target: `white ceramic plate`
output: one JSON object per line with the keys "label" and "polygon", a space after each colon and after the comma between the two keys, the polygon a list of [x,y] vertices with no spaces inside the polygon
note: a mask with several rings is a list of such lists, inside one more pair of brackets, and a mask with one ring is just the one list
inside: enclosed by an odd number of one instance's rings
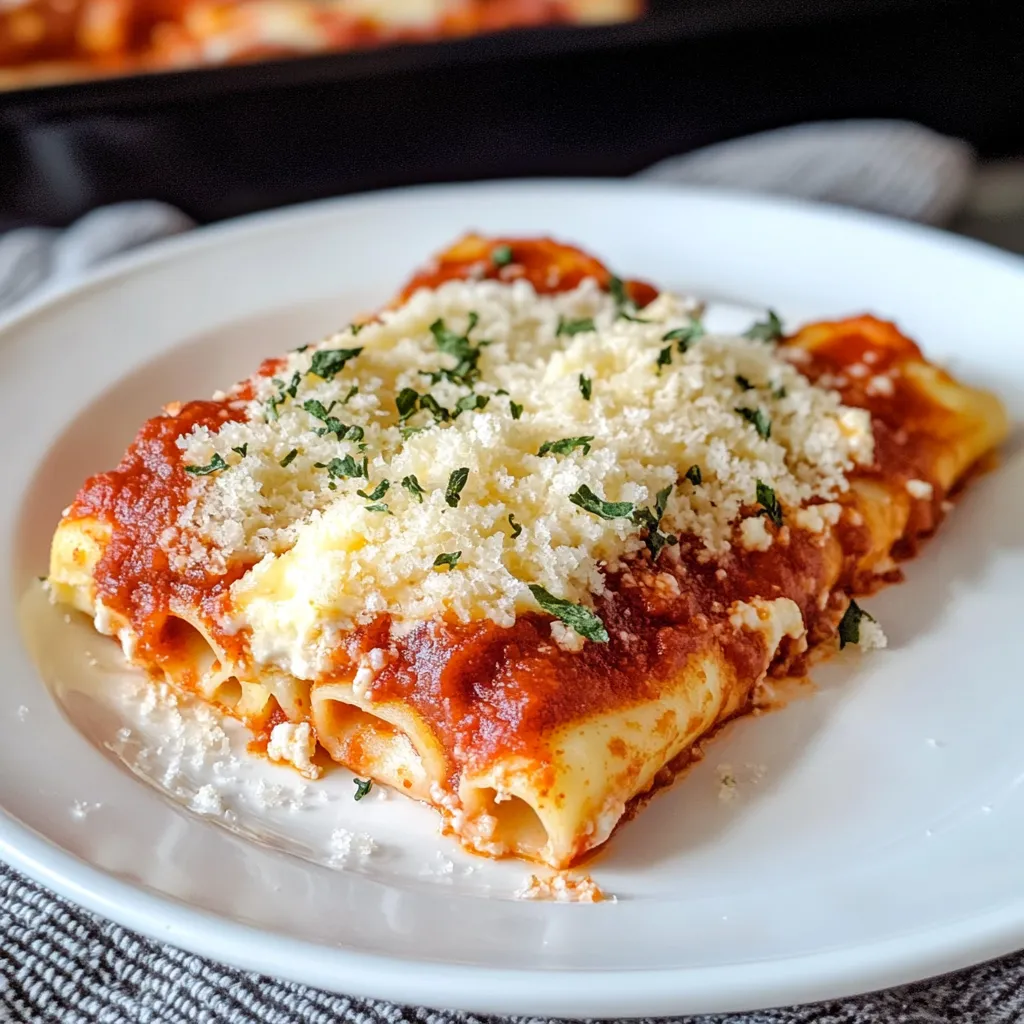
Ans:
{"label": "white ceramic plate", "polygon": [[[618,270],[717,300],[714,316],[740,322],[769,303],[793,321],[869,310],[891,317],[964,378],[998,389],[1018,423],[1024,416],[1024,263],[973,243],[848,212],[768,200],[646,186],[570,183],[442,188],[372,196],[289,210],[181,238],[119,262],[78,287],[38,303],[5,324],[0,341],[0,389],[8,435],[0,513],[3,588],[0,621],[0,855],[41,882],[129,927],[223,961],[332,989],[418,1004],[528,1014],[629,1016],[735,1010],[845,995],[956,968],[1024,945],[1024,705],[1020,589],[1024,573],[1024,453],[1014,437],[1000,469],[975,483],[936,541],[907,570],[907,582],[867,602],[890,636],[890,650],[831,664],[817,674],[820,691],[775,714],[738,723],[716,742],[707,759],[622,831],[588,869],[618,901],[594,906],[526,903],[511,896],[527,875],[520,864],[473,861],[437,835],[431,813],[399,799],[352,801],[351,776],[334,772],[319,790],[302,792],[295,775],[271,765],[246,766],[238,779],[195,746],[177,711],[156,707],[147,722],[178,720],[180,739],[158,751],[139,749],[146,728],[124,692],[134,684],[109,646],[78,621],[64,623],[32,594],[54,523],[86,474],[114,464],[139,423],[168,399],[202,396],[246,373],[263,357],[317,337],[385,299],[411,269],[466,228],[519,234],[552,233],[590,248]],[[230,816],[200,817],[181,806],[211,777]],[[334,827],[372,835],[379,848],[367,857],[329,840]],[[740,766],[738,799],[720,802],[716,766]]]}

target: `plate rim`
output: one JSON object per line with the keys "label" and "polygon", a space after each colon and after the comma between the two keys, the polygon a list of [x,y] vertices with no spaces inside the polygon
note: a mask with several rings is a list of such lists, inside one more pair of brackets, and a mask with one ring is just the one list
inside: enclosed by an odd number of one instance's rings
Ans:
{"label": "plate rim", "polygon": [[[736,1012],[792,1003],[842,998],[928,977],[1007,953],[1024,943],[1024,898],[957,922],[875,943],[758,962],[740,962],[709,967],[603,971],[488,968],[419,961],[325,945],[262,930],[158,894],[84,861],[0,810],[0,859],[67,899],[122,926],[220,962],[358,996],[478,1012],[578,1017]],[[169,262],[188,253],[303,220],[340,207],[390,205],[467,192],[528,195],[532,193],[650,194],[743,207],[786,211],[842,226],[854,223],[888,234],[895,233],[1018,273],[1024,286],[1024,258],[979,242],[920,225],[849,208],[733,190],[596,179],[524,180],[418,186],[333,198],[255,214],[194,230],[118,256],[75,280],[47,288],[0,316],[0,339],[34,317],[119,278]],[[420,969],[395,971],[400,964]]]}

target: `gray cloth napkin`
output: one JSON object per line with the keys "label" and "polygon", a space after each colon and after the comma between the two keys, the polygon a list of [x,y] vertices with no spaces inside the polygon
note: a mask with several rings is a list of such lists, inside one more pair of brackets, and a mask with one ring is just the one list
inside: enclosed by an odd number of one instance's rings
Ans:
{"label": "gray cloth napkin", "polygon": [[[387,1003],[334,995],[226,967],[133,934],[58,897],[10,869],[0,866],[0,1020],[51,1024],[194,1024],[262,1022],[269,1024],[400,1024],[504,1024],[500,1019],[400,1007]],[[643,173],[648,179],[743,188],[836,202],[927,223],[943,223],[961,207],[975,172],[972,153],[965,145],[917,126],[896,122],[848,122],[837,124],[807,125],[734,141],[663,162]],[[717,1024],[1007,1024],[1024,1021],[1024,953],[957,974],[873,995],[812,1006],[716,1017]],[[190,228],[193,223],[179,211],[157,202],[134,202],[94,211],[66,230],[25,228],[0,237],[0,310],[11,309],[31,295],[57,288],[114,254]],[[688,1018],[689,1024],[710,1024],[712,1017]]]}

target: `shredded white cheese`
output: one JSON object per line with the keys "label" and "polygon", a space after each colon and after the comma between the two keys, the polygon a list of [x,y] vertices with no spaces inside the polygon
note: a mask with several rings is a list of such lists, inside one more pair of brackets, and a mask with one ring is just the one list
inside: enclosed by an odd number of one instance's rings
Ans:
{"label": "shredded white cheese", "polygon": [[909,479],[905,485],[906,489],[913,498],[920,500],[932,500],[934,493],[934,489],[932,484],[926,481],[918,479]]}
{"label": "shredded white cheese", "polygon": [[194,795],[189,805],[191,809],[200,814],[212,816],[222,816],[225,809],[220,794],[213,785],[207,784],[201,787]]}
{"label": "shredded white cheese", "polygon": [[[179,569],[197,561],[218,572],[238,557],[262,560],[232,587],[238,627],[253,627],[253,657],[310,679],[323,669],[334,631],[347,630],[387,610],[400,627],[446,616],[465,621],[486,617],[508,627],[521,611],[538,609],[527,584],[538,584],[557,597],[588,605],[603,590],[604,572],[643,549],[642,533],[628,514],[603,519],[569,500],[587,487],[604,501],[650,509],[659,491],[673,486],[661,525],[666,533],[694,535],[711,554],[727,551],[740,529],[741,544],[763,550],[772,539],[759,518],[737,523],[744,509],[756,508],[756,482],[770,486],[786,509],[844,492],[849,470],[874,454],[869,415],[800,375],[794,353],[741,337],[708,335],[682,353],[670,342],[665,363],[666,333],[689,324],[695,304],[665,293],[643,310],[643,323],[619,317],[614,301],[590,280],[570,293],[543,297],[521,281],[454,281],[420,293],[357,333],[347,331],[289,357],[274,379],[257,378],[246,418],[212,431],[200,427],[178,440],[186,465],[207,466],[220,459],[228,468],[195,477],[190,500],[163,543]],[[457,370],[458,357],[438,348],[438,321],[454,338],[467,338],[480,374],[477,381],[443,379]],[[317,354],[338,349],[362,349],[328,380],[309,371]],[[409,388],[429,398],[401,420],[397,401]],[[543,445],[571,438],[590,438],[560,452],[538,455]],[[676,483],[688,465],[701,468],[702,484]],[[594,328],[559,333],[559,323],[593,321]],[[438,570],[436,556],[460,552],[456,565]],[[452,473],[469,470],[464,485],[452,495]],[[591,399],[584,398],[580,376],[591,381]]]}
{"label": "shredded white cheese", "polygon": [[865,615],[861,619],[859,625],[859,635],[858,646],[863,651],[874,649],[882,649],[888,646],[888,639],[881,626],[874,620]]}
{"label": "shredded white cheese", "polygon": [[316,750],[316,739],[308,722],[297,723],[283,722],[273,728],[266,752],[269,760],[287,763],[291,765],[308,778],[315,779],[320,777],[322,770],[312,760]]}
{"label": "shredded white cheese", "polygon": [[526,884],[514,893],[516,899],[531,900],[540,900],[557,902],[596,903],[610,899],[589,875],[573,876],[563,872],[559,872],[550,876],[542,878],[532,874]]}
{"label": "shredded white cheese", "polygon": [[329,862],[331,866],[338,867],[347,866],[353,863],[358,864],[363,864],[371,858],[378,848],[376,841],[368,834],[363,832],[355,833],[343,828],[337,828],[331,833],[330,841]]}

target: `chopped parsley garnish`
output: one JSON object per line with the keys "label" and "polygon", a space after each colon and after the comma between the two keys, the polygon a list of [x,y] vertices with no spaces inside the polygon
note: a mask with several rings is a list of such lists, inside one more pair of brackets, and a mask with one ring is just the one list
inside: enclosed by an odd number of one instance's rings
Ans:
{"label": "chopped parsley garnish", "polygon": [[446,502],[450,507],[454,508],[458,506],[460,499],[461,493],[466,484],[470,471],[468,467],[462,467],[452,472],[447,485],[445,497]]}
{"label": "chopped parsley garnish", "polygon": [[498,267],[504,267],[510,265],[514,260],[512,248],[508,245],[501,245],[494,248],[491,252],[491,260],[494,265]]}
{"label": "chopped parsley garnish", "polygon": [[288,396],[294,399],[296,396],[300,381],[301,381],[301,374],[297,371],[293,373],[290,383],[284,390]]}
{"label": "chopped parsley garnish", "polygon": [[550,453],[552,454],[565,455],[569,454],[578,447],[583,449],[583,454],[588,455],[591,449],[590,442],[594,440],[594,436],[579,436],[546,442],[542,444],[537,454],[543,456]]}
{"label": "chopped parsley garnish", "polygon": [[320,350],[313,355],[309,372],[326,380],[332,379],[343,369],[347,362],[358,356],[364,350],[361,348],[346,349]]}
{"label": "chopped parsley garnish", "polygon": [[339,441],[349,440],[356,442],[361,441],[365,435],[364,429],[357,425],[347,425],[335,417],[331,416],[330,413],[336,403],[332,402],[329,407],[324,407],[322,403],[314,399],[309,399],[303,405],[303,409],[308,413],[325,424],[324,428],[320,428],[315,431],[320,437],[330,433],[335,433]]}
{"label": "chopped parsley garnish", "polygon": [[756,322],[743,334],[747,339],[769,342],[775,342],[784,335],[784,328],[781,320],[774,311],[768,309],[766,320]]}
{"label": "chopped parsley garnish", "polygon": [[569,496],[570,502],[591,513],[608,520],[633,516],[635,506],[630,502],[610,502],[606,501],[596,494],[584,484],[575,492]]}
{"label": "chopped parsley garnish", "polygon": [[408,475],[401,480],[401,486],[405,488],[418,502],[422,503],[425,491],[419,483],[415,475]]}
{"label": "chopped parsley garnish", "polygon": [[864,618],[874,622],[874,618],[860,607],[852,598],[838,626],[839,645],[841,650],[848,644],[859,644],[860,638],[861,623]]}
{"label": "chopped parsley garnish", "polygon": [[671,330],[664,335],[662,341],[676,342],[680,353],[685,353],[692,344],[704,336],[705,332],[703,325],[698,321],[694,321],[689,325]]}
{"label": "chopped parsley garnish", "polygon": [[489,396],[485,396],[470,392],[471,393],[460,398],[456,404],[455,411],[456,416],[462,412],[480,410],[486,407],[489,401]]}
{"label": "chopped parsley garnish", "polygon": [[220,454],[215,453],[210,462],[204,466],[189,465],[185,467],[186,472],[194,476],[204,476],[228,468],[227,464]]}
{"label": "chopped parsley garnish", "polygon": [[584,606],[554,597],[544,587],[530,583],[529,589],[542,609],[565,623],[586,639],[600,643],[609,643],[609,636],[601,619],[592,611]]}
{"label": "chopped parsley garnish", "polygon": [[686,472],[685,477],[689,482],[695,486],[701,485],[702,481],[702,472],[699,466],[694,463]]}
{"label": "chopped parsley garnish", "polygon": [[476,347],[469,341],[469,336],[479,320],[478,314],[470,311],[465,334],[460,335],[448,328],[443,319],[438,319],[430,326],[430,330],[440,351],[455,358],[458,364],[452,370],[441,370],[434,374],[430,374],[432,382],[436,383],[444,377],[456,384],[471,386],[479,377],[478,363],[482,348],[487,342],[480,342]]}
{"label": "chopped parsley garnish", "polygon": [[450,415],[449,410],[439,404],[433,396],[428,393],[420,396],[419,401],[420,408],[429,411],[434,418],[436,422],[445,422],[450,419]]}
{"label": "chopped parsley garnish", "polygon": [[366,511],[381,512],[391,515],[393,515],[387,505],[383,503],[379,503],[365,506]]}
{"label": "chopped parsley garnish", "polygon": [[374,489],[373,491],[368,493],[362,490],[356,491],[357,495],[364,498],[369,501],[374,502],[378,501],[386,494],[390,487],[390,482],[386,480],[382,480]]}
{"label": "chopped parsley garnish", "polygon": [[358,323],[354,322],[350,324],[350,329],[353,335],[353,336],[357,336],[366,325],[365,323]]}
{"label": "chopped parsley garnish", "polygon": [[636,302],[629,296],[624,282],[613,274],[609,279],[608,290],[617,307],[617,317],[623,317],[629,319],[634,319],[638,309]]}
{"label": "chopped parsley garnish", "polygon": [[440,567],[446,565],[452,570],[458,563],[462,554],[461,550],[437,555],[433,563],[433,567]]}
{"label": "chopped parsley garnish", "polygon": [[513,512],[508,515],[508,521],[512,530],[512,539],[518,538],[523,531],[523,527],[515,521]]}
{"label": "chopped parsley garnish", "polygon": [[238,454],[243,458],[247,456],[247,442],[240,445],[242,446],[233,447],[232,451]]}
{"label": "chopped parsley garnish", "polygon": [[412,388],[407,387],[402,389],[396,397],[396,405],[400,420],[404,421],[410,417],[416,410],[420,397],[419,393]]}
{"label": "chopped parsley garnish", "polygon": [[357,802],[369,793],[373,785],[372,779],[364,779],[354,778],[353,781],[356,787],[354,798]]}
{"label": "chopped parsley garnish", "polygon": [[660,525],[674,486],[670,485],[657,492],[654,508],[637,509],[633,514],[632,519],[636,525],[647,528],[646,544],[651,554],[652,561],[656,561],[665,546],[678,543],[678,539],[675,535],[663,534],[660,530]]}
{"label": "chopped parsley garnish", "polygon": [[310,346],[308,343],[291,350],[296,353],[302,353],[306,351]]}
{"label": "chopped parsley garnish", "polygon": [[763,439],[769,439],[771,434],[771,422],[763,410],[746,407],[739,407],[735,411],[751,424],[754,426],[759,436]]}
{"label": "chopped parsley garnish", "polygon": [[581,373],[578,379],[578,384],[580,392],[583,398],[588,401],[591,399],[592,393],[592,379]]}
{"label": "chopped parsley garnish", "polygon": [[509,407],[513,420],[519,420],[523,412],[524,406],[510,399]]}
{"label": "chopped parsley garnish", "polygon": [[399,413],[400,422],[406,421],[413,415],[417,408],[429,411],[434,418],[436,422],[447,422],[451,417],[449,410],[439,404],[435,398],[429,393],[420,394],[413,389],[408,387],[401,390],[396,398],[396,406]]}
{"label": "chopped parsley garnish", "polygon": [[367,461],[365,457],[361,465],[350,455],[346,455],[342,458],[333,458],[327,463],[315,463],[316,468],[326,468],[330,476],[336,478],[367,478]]}
{"label": "chopped parsley garnish", "polygon": [[772,391],[772,398],[778,400],[785,398],[787,394],[787,390],[784,385],[780,385]]}
{"label": "chopped parsley garnish", "polygon": [[293,447],[279,463],[282,468],[285,468],[292,463],[298,454],[298,450]]}
{"label": "chopped parsley garnish", "polygon": [[756,498],[758,503],[762,508],[761,515],[765,515],[778,527],[783,526],[783,511],[773,488],[764,484],[759,478],[756,483]]}
{"label": "chopped parsley garnish", "polygon": [[560,317],[556,333],[556,336],[573,336],[580,333],[596,331],[596,326],[593,318],[585,318],[569,320]]}
{"label": "chopped parsley garnish", "polygon": [[672,348],[670,344],[660,350],[656,363],[658,376],[660,376],[665,366],[671,365],[672,361]]}
{"label": "chopped parsley garnish", "polygon": [[755,386],[744,376],[740,375],[736,375],[735,380],[737,384],[742,390],[747,391],[752,390]]}

